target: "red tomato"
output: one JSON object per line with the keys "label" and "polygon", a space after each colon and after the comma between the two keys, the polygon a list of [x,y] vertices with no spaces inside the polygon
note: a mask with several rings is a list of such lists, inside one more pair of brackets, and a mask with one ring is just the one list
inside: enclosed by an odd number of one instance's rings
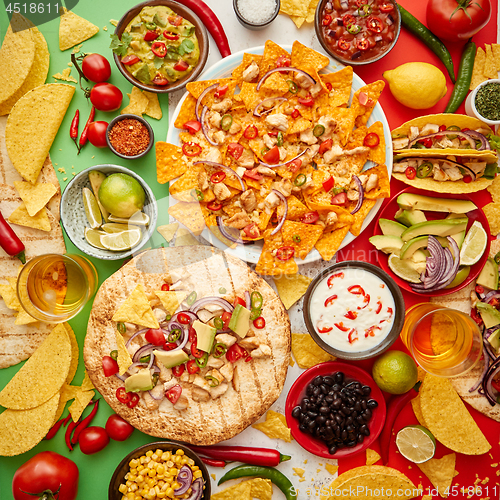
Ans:
{"label": "red tomato", "polygon": [[117,414],[112,414],[108,419],[105,426],[105,429],[110,438],[116,441],[124,441],[129,438],[135,428]]}
{"label": "red tomato", "polygon": [[347,195],[344,191],[333,196],[331,202],[332,205],[343,205],[347,203]]}
{"label": "red tomato", "polygon": [[42,493],[48,491],[52,492],[60,500],[76,500],[78,488],[79,470],[75,463],[71,460],[57,453],[50,451],[45,451],[35,455],[18,468],[14,475],[12,485],[13,496],[15,500],[32,500],[35,498],[42,497]]}
{"label": "red tomato", "polygon": [[229,347],[226,353],[226,357],[229,362],[233,363],[247,356],[247,352],[241,347],[237,344],[232,345],[234,346]]}
{"label": "red tomato", "polygon": [[172,372],[174,376],[179,377],[184,373],[185,369],[185,368],[184,364],[182,364],[172,368]]}
{"label": "red tomato", "polygon": [[288,163],[287,166],[288,170],[292,172],[293,173],[297,172],[300,169],[302,165],[302,161],[299,157],[299,159],[296,159]]}
{"label": "red tomato", "polygon": [[291,61],[289,57],[285,55],[281,55],[277,58],[276,62],[276,66],[277,68],[284,67],[289,67],[291,63]]}
{"label": "red tomato", "polygon": [[108,147],[107,144],[106,138],[108,123],[104,121],[94,121],[89,125],[88,132],[88,139],[92,145],[99,148],[103,148]]}
{"label": "red tomato", "polygon": [[236,296],[233,302],[233,306],[240,305],[243,307],[246,307],[246,303],[245,300],[240,297]]}
{"label": "red tomato", "polygon": [[256,238],[260,237],[260,231],[258,227],[255,223],[252,223],[242,229],[244,230],[246,236],[250,238]]}
{"label": "red tomato", "polygon": [[188,334],[188,341],[191,343],[193,343],[197,341],[197,335],[196,330],[192,327],[190,327]]}
{"label": "red tomato", "polygon": [[323,187],[326,192],[330,191],[334,186],[335,185],[335,181],[333,177],[331,176],[324,182],[323,183]]}
{"label": "red tomato", "polygon": [[104,111],[114,111],[120,108],[123,96],[121,91],[115,86],[109,83],[104,82],[102,83],[97,83],[92,89],[90,93],[90,100],[97,110]]}
{"label": "red tomato", "polygon": [[183,19],[181,16],[177,15],[173,16],[169,16],[168,19],[169,23],[175,26],[180,26],[180,24],[182,24]]}
{"label": "red tomato", "polygon": [[466,0],[458,2],[457,0],[430,0],[427,4],[426,18],[428,28],[441,39],[454,42],[467,40],[475,34],[487,24],[491,16],[491,7],[490,0]]}
{"label": "red tomato", "polygon": [[196,120],[192,120],[187,122],[183,125],[183,128],[187,130],[190,134],[194,134],[200,130],[201,128],[201,123]]}
{"label": "red tomato", "polygon": [[185,61],[182,59],[181,59],[174,65],[173,69],[180,72],[185,71],[189,68],[189,64]]}
{"label": "red tomato", "polygon": [[295,248],[291,246],[282,246],[277,249],[276,254],[276,258],[282,261],[286,261],[290,259],[294,256],[295,250]]}
{"label": "red tomato", "polygon": [[146,332],[145,337],[146,341],[157,346],[162,346],[165,342],[165,336],[162,330],[160,329],[150,329]]}
{"label": "red tomato", "polygon": [[106,58],[99,54],[94,53],[85,56],[82,61],[82,70],[85,77],[89,80],[96,83],[104,82],[109,79],[111,75],[111,71],[110,64]]}
{"label": "red tomato", "polygon": [[102,360],[102,364],[105,377],[109,377],[117,373],[118,373],[119,369],[117,361],[109,356],[103,356]]}
{"label": "red tomato", "polygon": [[196,360],[192,359],[187,362],[187,370],[189,374],[194,374],[199,372],[200,370],[196,363]]}
{"label": "red tomato", "polygon": [[245,177],[247,177],[251,179],[259,181],[260,180],[263,178],[263,175],[257,172],[256,169],[249,169],[251,170],[246,170],[243,175]]}
{"label": "red tomato", "polygon": [[300,221],[305,224],[312,224],[316,222],[319,218],[319,213],[316,211],[312,212],[309,212],[305,214],[301,217]]}
{"label": "red tomato", "polygon": [[232,315],[230,312],[224,311],[221,317],[224,325],[224,329],[228,329],[228,325]]}
{"label": "red tomato", "polygon": [[181,386],[177,384],[168,390],[165,394],[166,398],[173,404],[175,405],[180,397],[182,392],[182,388]]}
{"label": "red tomato", "polygon": [[180,312],[177,317],[177,321],[182,324],[187,324],[190,322],[190,318],[188,314]]}
{"label": "red tomato", "polygon": [[165,86],[169,84],[170,83],[168,79],[164,77],[160,74],[159,74],[155,76],[152,82],[155,85],[161,86]]}
{"label": "red tomato", "polygon": [[312,107],[314,104],[314,100],[311,96],[304,98],[298,98],[299,105],[300,104],[301,104],[307,107]]}
{"label": "red tomato", "polygon": [[264,162],[270,164],[274,164],[278,162],[280,158],[280,154],[278,146],[275,146],[272,148],[264,154],[263,158]]}
{"label": "red tomato", "polygon": [[108,444],[110,440],[108,435],[105,429],[101,427],[97,426],[93,426],[85,428],[80,434],[78,440],[82,453],[88,455],[93,454],[98,452],[104,449]]}
{"label": "red tomato", "polygon": [[191,354],[194,358],[198,358],[199,359],[203,357],[205,353],[204,352],[204,351],[197,349],[197,340],[194,340],[191,344]]}
{"label": "red tomato", "polygon": [[318,153],[321,155],[332,148],[333,144],[333,140],[331,138],[322,142],[319,148]]}
{"label": "red tomato", "polygon": [[229,143],[227,149],[228,154],[229,154],[236,160],[238,160],[241,156],[243,154],[243,150],[244,150],[243,146],[238,143]]}
{"label": "red tomato", "polygon": [[215,92],[214,95],[215,98],[219,99],[225,95],[228,89],[228,85],[226,84],[224,85],[220,85],[217,87]]}

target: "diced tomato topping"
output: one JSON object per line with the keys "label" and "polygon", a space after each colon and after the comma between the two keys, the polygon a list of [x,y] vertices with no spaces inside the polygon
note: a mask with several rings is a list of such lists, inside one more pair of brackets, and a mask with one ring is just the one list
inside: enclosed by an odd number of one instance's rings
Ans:
{"label": "diced tomato topping", "polygon": [[204,352],[204,351],[197,349],[197,342],[196,340],[191,343],[191,354],[194,358],[198,358],[198,359],[203,357],[205,353]]}
{"label": "diced tomato topping", "polygon": [[334,294],[326,299],[324,303],[324,306],[327,307],[332,304],[334,303],[334,302],[338,297],[338,296]]}
{"label": "diced tomato topping", "polygon": [[165,86],[169,84],[170,83],[168,79],[163,76],[159,74],[155,76],[152,82],[155,85],[161,86]]}
{"label": "diced tomato topping", "polygon": [[227,329],[232,315],[230,312],[224,311],[221,317],[224,327],[224,329]]}
{"label": "diced tomato topping", "polygon": [[333,188],[335,184],[335,180],[334,179],[331,175],[324,183],[323,181],[323,187],[326,192],[328,192]]}
{"label": "diced tomato topping", "polygon": [[325,86],[327,89],[329,93],[332,89],[333,88],[331,83],[330,82],[326,82],[325,85]]}
{"label": "diced tomato topping", "polygon": [[312,224],[319,220],[319,213],[316,211],[313,212],[309,212],[305,214],[301,217],[300,221],[305,224]]}
{"label": "diced tomato topping", "polygon": [[332,288],[334,279],[337,278],[343,279],[344,277],[344,272],[340,272],[332,274],[329,278],[328,277],[327,284],[328,288]]}
{"label": "diced tomato topping", "polygon": [[338,329],[344,332],[350,331],[349,330],[349,328],[344,326],[342,321],[334,324]]}
{"label": "diced tomato topping", "polygon": [[179,323],[184,324],[189,324],[190,320],[190,316],[187,314],[182,312],[178,314],[177,319]]}
{"label": "diced tomato topping", "polygon": [[358,314],[357,312],[349,310],[344,316],[348,319],[355,320],[357,318]]}
{"label": "diced tomato topping", "polygon": [[238,296],[236,296],[233,302],[233,306],[240,305],[243,307],[246,307],[246,301],[242,298]]}
{"label": "diced tomato topping", "polygon": [[341,192],[339,193],[338,193],[332,197],[331,202],[332,205],[345,205],[347,202],[347,193],[345,192]]}
{"label": "diced tomato topping", "polygon": [[294,247],[290,246],[283,246],[279,248],[278,248],[276,252],[276,258],[277,258],[282,261],[286,261],[290,259],[294,256],[295,251]]}
{"label": "diced tomato topping", "polygon": [[357,295],[361,295],[365,296],[365,292],[363,288],[359,285],[353,285],[349,287],[348,286],[348,291],[353,294]]}
{"label": "diced tomato topping", "polygon": [[158,33],[155,31],[147,31],[145,35],[144,36],[144,40],[147,41],[151,41],[155,40],[159,37],[159,33]]}
{"label": "diced tomato topping", "polygon": [[298,98],[298,102],[304,106],[308,107],[312,107],[314,104],[314,100],[310,95],[309,97],[303,98]]}
{"label": "diced tomato topping", "polygon": [[351,329],[348,335],[348,340],[351,345],[354,341],[358,340],[358,334],[357,330],[353,328],[354,329]]}
{"label": "diced tomato topping", "polygon": [[247,139],[253,139],[257,137],[258,135],[258,128],[254,125],[250,125],[245,129],[244,133],[244,137]]}
{"label": "diced tomato topping", "polygon": [[214,200],[214,201],[211,202],[207,204],[207,208],[212,211],[218,211],[222,209],[222,204]]}
{"label": "diced tomato topping", "polygon": [[193,135],[201,129],[201,124],[199,121],[195,120],[191,120],[186,122],[183,126],[183,128],[187,130],[189,133]]}
{"label": "diced tomato topping", "polygon": [[291,63],[291,61],[289,57],[285,55],[280,55],[277,59],[276,63],[276,67],[280,68],[283,67],[289,67]]}
{"label": "diced tomato topping", "polygon": [[173,69],[180,72],[185,71],[189,68],[189,64],[185,61],[182,59],[181,59],[174,65]]}
{"label": "diced tomato topping", "polygon": [[214,95],[215,98],[219,99],[225,95],[228,89],[228,85],[226,84],[222,85],[220,85],[217,87],[215,92]]}
{"label": "diced tomato topping", "polygon": [[179,399],[182,393],[182,387],[178,384],[166,391],[165,396],[171,403],[175,405]]}
{"label": "diced tomato topping", "polygon": [[295,108],[292,113],[291,116],[291,117],[295,119],[299,117],[300,116],[300,112],[299,110]]}
{"label": "diced tomato topping", "polygon": [[483,321],[476,308],[472,308],[470,314],[473,320],[480,326],[483,324]]}
{"label": "diced tomato topping", "polygon": [[128,392],[127,394],[125,387],[119,387],[116,391],[116,396],[118,400],[122,403],[126,404],[130,399],[131,396]]}
{"label": "diced tomato topping", "polygon": [[321,155],[332,148],[333,144],[333,140],[330,138],[322,142],[319,148],[318,153]]}
{"label": "diced tomato topping", "polygon": [[105,377],[109,377],[119,372],[119,368],[118,364],[116,360],[109,356],[103,356],[102,360],[102,364]]}
{"label": "diced tomato topping", "polygon": [[366,135],[363,142],[363,145],[367,147],[373,148],[379,145],[380,141],[378,134],[371,132]]}
{"label": "diced tomato topping", "polygon": [[188,333],[188,340],[191,344],[192,343],[197,341],[197,335],[196,330],[192,327],[190,327]]}
{"label": "diced tomato topping", "polygon": [[253,239],[261,237],[260,236],[260,231],[258,227],[255,223],[252,223],[243,228],[243,232],[244,231],[246,236]]}
{"label": "diced tomato topping", "polygon": [[278,146],[275,146],[272,148],[264,154],[263,159],[265,163],[269,164],[273,164],[278,163],[278,162],[280,158],[280,152]]}
{"label": "diced tomato topping", "polygon": [[413,167],[407,167],[405,170],[405,174],[408,179],[411,180],[415,179],[416,175],[416,169]]}
{"label": "diced tomato topping", "polygon": [[184,373],[185,369],[185,368],[184,364],[182,364],[172,368],[172,372],[174,376],[179,377]]}
{"label": "diced tomato topping", "polygon": [[126,65],[132,65],[138,63],[136,62],[140,62],[140,58],[137,55],[133,54],[129,54],[121,59],[121,62]]}
{"label": "diced tomato topping", "polygon": [[254,180],[259,181],[263,178],[263,175],[257,172],[255,167],[254,169],[250,169],[245,171],[243,175],[243,177],[247,177]]}
{"label": "diced tomato topping", "polygon": [[242,145],[238,143],[229,143],[228,146],[227,150],[228,154],[234,158],[236,160],[237,160],[242,156],[244,149]]}
{"label": "diced tomato topping", "polygon": [[138,404],[140,399],[138,394],[134,393],[133,392],[130,396],[130,398],[126,403],[127,407],[130,408],[134,408]]}
{"label": "diced tomato topping", "polygon": [[287,169],[293,173],[297,172],[301,167],[302,165],[302,160],[299,158],[287,163]]}
{"label": "diced tomato topping", "polygon": [[423,146],[427,148],[431,148],[433,144],[433,139],[431,138],[426,138],[419,140],[418,143],[423,145]]}
{"label": "diced tomato topping", "polygon": [[235,344],[228,348],[228,349],[226,353],[226,357],[227,359],[230,363],[234,363],[240,359],[247,357],[248,353],[241,347],[237,344]]}
{"label": "diced tomato topping", "polygon": [[333,330],[333,327],[320,327],[322,328],[317,328],[319,333],[325,333],[329,332]]}
{"label": "diced tomato topping", "polygon": [[377,314],[379,314],[381,311],[382,307],[382,303],[381,301],[377,301],[377,308],[375,312]]}
{"label": "diced tomato topping", "polygon": [[183,19],[181,16],[177,15],[172,15],[174,16],[168,16],[168,20],[171,25],[176,26],[180,26],[181,23],[182,25]]}
{"label": "diced tomato topping", "polygon": [[262,329],[264,328],[266,324],[265,319],[261,316],[257,318],[253,321],[253,323],[254,327],[258,329]]}
{"label": "diced tomato topping", "polygon": [[150,329],[146,332],[145,337],[146,341],[157,346],[162,346],[165,342],[165,336],[162,330],[160,329]]}
{"label": "diced tomato topping", "polygon": [[188,373],[190,374],[194,374],[199,372],[200,370],[196,363],[196,360],[192,359],[188,361],[186,365]]}
{"label": "diced tomato topping", "polygon": [[211,175],[210,181],[213,183],[219,183],[225,179],[226,175],[227,174],[223,171],[217,171]]}

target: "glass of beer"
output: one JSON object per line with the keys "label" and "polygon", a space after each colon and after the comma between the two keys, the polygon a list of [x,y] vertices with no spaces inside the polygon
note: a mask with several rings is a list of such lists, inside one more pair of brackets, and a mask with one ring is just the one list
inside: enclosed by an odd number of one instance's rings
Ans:
{"label": "glass of beer", "polygon": [[50,323],[59,323],[64,322],[72,318],[81,311],[90,298],[96,293],[98,278],[97,272],[93,264],[83,256],[69,254],[65,255],[55,254],[46,254],[34,258],[25,264],[19,275],[17,285],[17,293],[21,305],[33,318]]}
{"label": "glass of beer", "polygon": [[401,335],[402,340],[413,356],[416,362],[426,371],[437,376],[450,377],[458,376],[472,369],[481,358],[483,345],[481,332],[478,326],[471,317],[460,311],[429,303],[422,303],[412,307],[406,312],[404,325]]}

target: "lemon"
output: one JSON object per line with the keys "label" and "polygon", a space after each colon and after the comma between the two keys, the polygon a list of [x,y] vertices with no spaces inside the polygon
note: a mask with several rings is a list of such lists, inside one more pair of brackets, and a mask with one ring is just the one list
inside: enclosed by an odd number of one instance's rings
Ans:
{"label": "lemon", "polygon": [[102,216],[96,198],[92,192],[89,188],[84,187],[82,190],[84,208],[87,219],[91,228],[95,229],[99,228],[102,224]]}
{"label": "lemon", "polygon": [[115,216],[111,214],[109,217],[109,221],[112,222],[126,224],[130,224],[140,226],[147,226],[149,223],[149,217],[146,213],[139,211],[135,212],[130,218],[124,218]]}
{"label": "lemon", "polygon": [[424,427],[419,425],[406,426],[398,432],[396,439],[396,444],[401,454],[413,463],[422,463],[428,461],[434,456],[436,447],[436,440],[430,431]]}
{"label": "lemon", "polygon": [[107,249],[102,244],[100,240],[101,235],[106,234],[105,232],[93,229],[86,227],[85,230],[85,238],[88,243],[96,248],[103,249]]}
{"label": "lemon", "polygon": [[132,229],[116,233],[107,233],[100,236],[100,240],[102,245],[107,249],[113,251],[122,251],[127,250],[132,248],[138,244],[141,238],[142,233],[141,233],[140,229]]}
{"label": "lemon", "polygon": [[410,62],[399,66],[392,70],[388,70],[383,73],[383,77],[388,81],[390,89],[394,97],[402,104],[410,108],[417,109],[426,109],[434,106],[447,92],[446,79],[442,71],[429,63],[419,62]]}
{"label": "lemon", "polygon": [[[129,175],[121,173],[113,173],[105,178],[99,189],[98,196],[101,203],[106,210],[117,217],[124,218],[128,218],[143,208],[145,200],[145,193],[140,183],[133,177]],[[117,222],[116,220],[111,222]]]}
{"label": "lemon", "polygon": [[487,234],[482,225],[479,221],[475,221],[470,228],[462,245],[460,253],[460,265],[472,265],[479,261],[487,246],[488,238]]}
{"label": "lemon", "polygon": [[411,283],[421,283],[420,274],[416,271],[411,262],[407,260],[401,259],[395,254],[391,254],[388,260],[388,264],[391,270],[399,277]]}
{"label": "lemon", "polygon": [[415,361],[407,354],[401,351],[395,350],[390,350],[383,354],[375,360],[372,370],[373,378],[380,389],[391,394],[402,394],[407,392],[416,384],[418,377],[417,367]]}

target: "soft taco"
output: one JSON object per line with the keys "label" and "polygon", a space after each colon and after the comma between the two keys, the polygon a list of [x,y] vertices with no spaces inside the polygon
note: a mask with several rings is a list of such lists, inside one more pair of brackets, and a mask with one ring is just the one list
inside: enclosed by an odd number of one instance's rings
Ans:
{"label": "soft taco", "polygon": [[[90,317],[84,348],[84,360],[87,371],[95,386],[114,410],[142,432],[159,437],[180,440],[195,444],[210,445],[233,437],[258,419],[274,402],[282,391],[289,363],[291,342],[290,323],[282,302],[268,284],[238,259],[207,246],[160,248],[140,254],[104,282],[96,296]],[[104,373],[103,359],[117,349],[118,365],[123,368],[120,359],[129,358],[124,369],[115,374]],[[165,344],[152,337],[163,331]],[[175,355],[186,359],[169,363]],[[246,307],[252,310],[252,315],[244,315]],[[164,294],[175,294],[175,301]],[[157,321],[162,330],[154,327]],[[130,395],[132,403],[125,401]]]}

